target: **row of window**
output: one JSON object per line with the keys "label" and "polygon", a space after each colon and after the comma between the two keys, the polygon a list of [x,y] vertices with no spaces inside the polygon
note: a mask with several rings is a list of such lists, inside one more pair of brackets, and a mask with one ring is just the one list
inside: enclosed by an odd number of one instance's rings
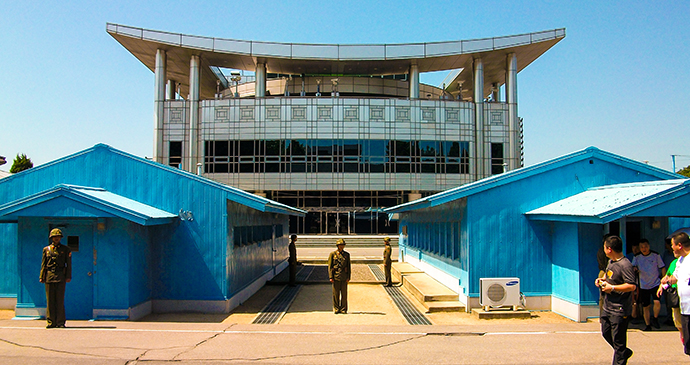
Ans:
{"label": "row of window", "polygon": [[[205,141],[204,148],[204,171],[208,173],[337,172],[372,173],[380,172],[402,173],[469,174],[469,142],[435,141],[365,140],[344,140],[318,139],[316,140],[251,140]],[[502,143],[491,143],[491,174],[501,174],[504,170],[504,155]],[[182,142],[174,141],[169,143],[169,165],[178,167],[182,161]]]}
{"label": "row of window", "polygon": [[469,173],[469,142],[437,141],[361,140],[345,140],[317,139],[315,140],[252,140],[206,141],[204,145],[205,153],[205,172],[210,173],[281,172],[348,172],[371,173],[376,172],[421,173],[440,173],[465,174]]}
{"label": "row of window", "polygon": [[270,225],[263,225],[259,226],[242,226],[234,227],[234,246],[239,247],[257,244],[273,239],[274,228],[275,226],[275,235],[276,239],[283,236],[283,225],[278,225],[274,226]]}

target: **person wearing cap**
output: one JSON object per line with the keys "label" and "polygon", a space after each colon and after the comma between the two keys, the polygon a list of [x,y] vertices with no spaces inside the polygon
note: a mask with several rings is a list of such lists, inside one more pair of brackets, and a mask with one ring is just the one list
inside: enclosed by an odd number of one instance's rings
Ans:
{"label": "person wearing cap", "polygon": [[333,288],[333,307],[336,314],[342,313],[343,314],[347,313],[347,287],[351,277],[351,269],[350,256],[348,252],[344,251],[345,243],[343,239],[336,240],[337,250],[332,252],[329,256],[328,261],[328,268],[329,278]]}
{"label": "person wearing cap", "polygon": [[39,281],[45,284],[46,294],[46,314],[47,324],[46,328],[64,328],[66,320],[64,302],[66,283],[71,281],[71,250],[66,246],[60,243],[63,236],[60,229],[55,228],[51,230],[49,235],[50,245],[43,248],[42,261]]}
{"label": "person wearing cap", "polygon": [[297,259],[296,254],[296,248],[295,244],[297,239],[297,235],[293,234],[290,237],[290,242],[288,247],[289,249],[289,257],[288,261],[289,265],[289,286],[294,287],[296,284]]}
{"label": "person wearing cap", "polygon": [[390,237],[384,237],[384,244],[385,246],[383,254],[383,262],[385,278],[385,286],[389,287],[392,286],[391,269],[392,264],[391,255]]}

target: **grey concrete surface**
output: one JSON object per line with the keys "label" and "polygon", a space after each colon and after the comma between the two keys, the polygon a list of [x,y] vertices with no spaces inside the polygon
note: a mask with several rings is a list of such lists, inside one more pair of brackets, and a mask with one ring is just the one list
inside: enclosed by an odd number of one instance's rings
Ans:
{"label": "grey concrete surface", "polygon": [[[212,364],[607,364],[611,362],[612,350],[600,335],[598,322],[576,323],[550,312],[533,312],[529,319],[480,320],[467,313],[434,313],[425,315],[434,324],[430,326],[409,326],[381,285],[352,284],[349,293],[350,312],[346,315],[334,314],[331,307],[331,286],[325,282],[301,286],[297,296],[285,315],[277,324],[257,325],[250,324],[257,315],[282,289],[283,285],[268,285],[230,314],[167,313],[151,315],[139,321],[67,321],[67,329],[46,329],[43,320],[12,320],[12,311],[0,311],[0,364]],[[683,354],[678,332],[669,327],[644,333],[636,323],[629,332],[629,346],[636,352],[629,364],[672,364],[687,363],[689,359]]]}

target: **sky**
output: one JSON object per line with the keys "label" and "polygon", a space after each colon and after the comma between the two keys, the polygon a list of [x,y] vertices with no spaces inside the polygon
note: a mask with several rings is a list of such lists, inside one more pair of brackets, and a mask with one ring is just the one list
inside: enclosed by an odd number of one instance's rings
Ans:
{"label": "sky", "polygon": [[[676,155],[676,169],[690,165],[690,1],[338,1],[106,1],[0,1],[0,154],[9,160],[0,170],[8,171],[16,154],[26,154],[36,166],[102,143],[139,156],[152,156],[154,74],[106,32],[107,22],[149,29],[219,38],[292,43],[381,44],[447,41],[505,36],[566,27],[566,37],[518,74],[518,115],[524,119],[524,153],[527,166],[592,146],[668,170],[672,168],[671,155]],[[439,86],[446,73],[422,74],[421,82]]]}

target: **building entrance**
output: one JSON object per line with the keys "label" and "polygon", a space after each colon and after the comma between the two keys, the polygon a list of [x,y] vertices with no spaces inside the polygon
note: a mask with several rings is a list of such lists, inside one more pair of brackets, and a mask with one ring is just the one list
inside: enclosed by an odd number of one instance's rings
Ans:
{"label": "building entrance", "polygon": [[333,234],[397,234],[397,221],[389,221],[387,214],[383,213],[383,209],[403,203],[404,198],[410,192],[400,191],[272,191],[267,194],[267,198],[305,210],[309,213],[304,217],[290,217],[290,232],[298,234],[322,235]]}

